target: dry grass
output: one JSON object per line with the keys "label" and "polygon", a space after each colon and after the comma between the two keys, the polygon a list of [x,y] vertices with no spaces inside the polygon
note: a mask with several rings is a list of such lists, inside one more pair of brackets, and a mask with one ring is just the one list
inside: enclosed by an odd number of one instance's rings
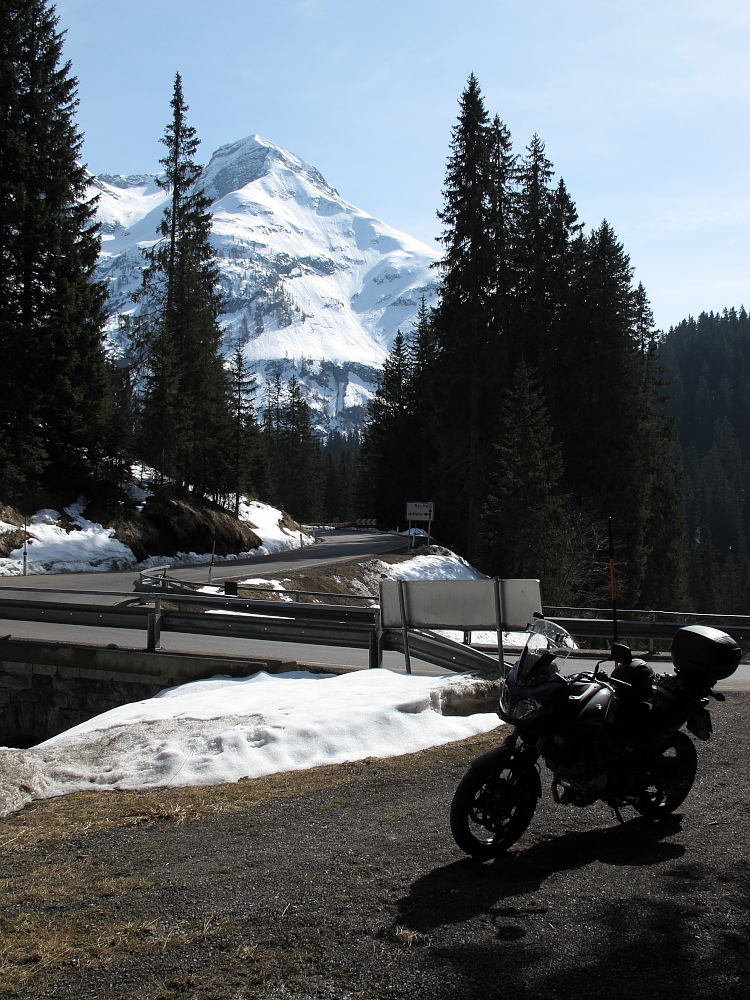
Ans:
{"label": "dry grass", "polygon": [[363,775],[387,778],[417,772],[448,760],[469,761],[486,747],[497,743],[497,730],[458,742],[392,758],[369,758],[365,760],[279,773],[218,786],[166,788],[135,792],[84,791],[32,803],[22,811],[0,821],[0,853],[24,853],[52,842],[56,844],[117,828],[154,825],[164,823],[184,823],[219,814],[252,811],[268,802],[345,786],[359,781]]}
{"label": "dry grass", "polygon": [[9,878],[0,879],[0,909],[35,904],[69,903],[82,904],[94,899],[109,898],[125,895],[134,891],[150,888],[153,882],[145,876],[127,873],[115,874],[99,869],[88,859],[83,857],[75,863],[55,864],[47,863],[32,871]]}
{"label": "dry grass", "polygon": [[107,963],[117,955],[149,955],[201,940],[226,930],[228,922],[215,916],[170,924],[150,920],[117,921],[97,907],[53,915],[42,912],[26,912],[12,918],[0,917],[0,995],[19,996],[19,990],[32,984],[38,988],[61,974],[84,971]]}
{"label": "dry grass", "polygon": [[[199,997],[203,1000],[227,1000],[230,996],[243,1000],[268,1000],[270,990],[274,997],[294,995],[288,989],[298,983],[306,986],[318,976],[318,955],[312,950],[264,938],[240,944],[228,955],[197,970],[188,971],[159,980],[141,984],[136,992],[118,993],[116,1000],[173,1000],[184,997]],[[352,1000],[366,999],[362,994],[350,995]],[[306,987],[303,996],[312,996]],[[273,987],[281,989],[280,995]]]}
{"label": "dry grass", "polygon": [[[426,769],[449,763],[463,766],[498,739],[496,732],[399,757],[367,760],[277,774],[227,785],[164,789],[145,792],[83,792],[37,802],[0,822],[0,862],[5,872],[0,884],[0,996],[22,996],[61,986],[74,975],[125,959],[153,955],[213,937],[218,943],[201,952],[201,966],[188,965],[183,973],[143,981],[107,995],[109,1000],[166,1000],[186,995],[225,1000],[234,984],[248,1000],[276,995],[272,988],[285,983],[315,983],[320,970],[319,956],[292,943],[264,939],[237,944],[237,928],[212,914],[204,918],[164,921],[159,901],[163,889],[172,883],[169,868],[141,871],[113,848],[108,854],[102,834],[125,828],[187,823],[225,813],[246,814],[251,825],[266,803],[333,790],[339,804],[363,782],[399,782]],[[407,929],[394,928],[392,938],[406,948],[430,943]],[[323,809],[330,804],[327,796],[309,807]]]}

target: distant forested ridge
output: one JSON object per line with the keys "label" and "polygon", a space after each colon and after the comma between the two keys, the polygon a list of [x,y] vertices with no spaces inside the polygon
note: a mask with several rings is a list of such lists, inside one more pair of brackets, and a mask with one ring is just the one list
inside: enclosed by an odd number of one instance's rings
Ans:
{"label": "distant forested ridge", "polygon": [[750,609],[750,349],[750,323],[745,307],[689,318],[670,330],[659,347],[659,359],[664,371],[668,400],[667,409],[675,418],[683,466],[685,517],[691,603],[697,611],[747,614]]}

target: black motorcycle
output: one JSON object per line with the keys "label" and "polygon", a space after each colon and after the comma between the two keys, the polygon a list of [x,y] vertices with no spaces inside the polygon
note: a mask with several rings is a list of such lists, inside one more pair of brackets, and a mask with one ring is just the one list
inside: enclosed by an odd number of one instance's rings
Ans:
{"label": "black motorcycle", "polygon": [[717,681],[733,674],[743,654],[737,642],[721,630],[696,624],[677,630],[671,648],[674,673],[656,674],[644,660],[633,658],[627,646],[615,643],[610,658],[616,664],[609,675],[602,670],[602,659],[593,671],[562,676],[557,662],[574,646],[568,632],[541,618],[530,624],[530,636],[521,656],[502,681],[498,712],[501,719],[515,727],[503,744],[476,759],[458,786],[451,805],[451,829],[457,846],[480,861],[498,855],[519,839],[532,820],[542,790],[538,764],[540,757],[552,775],[551,792],[556,803],[584,807],[603,800],[622,823],[621,808],[629,805],[644,817],[657,818],[673,812],[689,794],[698,768],[695,744],[682,729],[683,725],[699,740],[710,739],[709,697],[722,701],[724,696],[711,690]]}

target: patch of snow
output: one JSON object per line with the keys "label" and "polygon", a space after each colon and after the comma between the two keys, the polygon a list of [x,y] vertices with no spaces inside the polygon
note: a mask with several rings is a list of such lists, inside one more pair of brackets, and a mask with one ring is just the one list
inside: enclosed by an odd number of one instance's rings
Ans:
{"label": "patch of snow", "polygon": [[463,699],[481,682],[468,678],[420,677],[375,668],[337,676],[296,671],[280,675],[259,673],[246,678],[213,677],[166,690],[152,698],[113,709],[28,750],[0,749],[0,815],[7,815],[33,799],[48,798],[80,790],[144,789],[171,786],[203,786],[236,781],[268,774],[348,761],[405,754],[491,730],[499,724],[496,714],[442,715],[443,706]]}
{"label": "patch of snow", "polygon": [[[137,563],[131,550],[114,537],[114,530],[84,518],[85,501],[81,499],[65,509],[67,524],[60,512],[52,509],[39,510],[32,518],[28,527],[28,574],[33,575],[81,572],[106,572],[129,568],[142,570],[165,566],[205,565],[212,562],[212,553],[181,552],[172,557],[154,556]],[[261,502],[242,500],[239,517],[251,523],[262,544],[256,549],[240,553],[213,557],[214,563],[234,561],[314,544],[314,539],[308,533],[287,529],[281,523],[284,514],[279,510]],[[0,576],[20,576],[23,572],[23,547],[11,552],[7,558],[0,558]],[[0,522],[0,534],[18,527]],[[146,497],[146,492],[133,484],[134,490]]]}

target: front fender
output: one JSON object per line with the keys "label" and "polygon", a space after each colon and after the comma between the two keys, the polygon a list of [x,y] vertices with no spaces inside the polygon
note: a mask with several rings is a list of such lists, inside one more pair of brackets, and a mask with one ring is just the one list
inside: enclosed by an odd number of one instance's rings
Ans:
{"label": "front fender", "polygon": [[538,758],[538,753],[528,746],[520,748],[515,745],[515,738],[511,737],[499,746],[487,751],[471,762],[470,769],[475,769],[483,773],[488,773],[505,769],[524,770],[528,771],[534,786],[534,791],[537,798],[541,797],[541,784],[538,772],[534,766]]}

